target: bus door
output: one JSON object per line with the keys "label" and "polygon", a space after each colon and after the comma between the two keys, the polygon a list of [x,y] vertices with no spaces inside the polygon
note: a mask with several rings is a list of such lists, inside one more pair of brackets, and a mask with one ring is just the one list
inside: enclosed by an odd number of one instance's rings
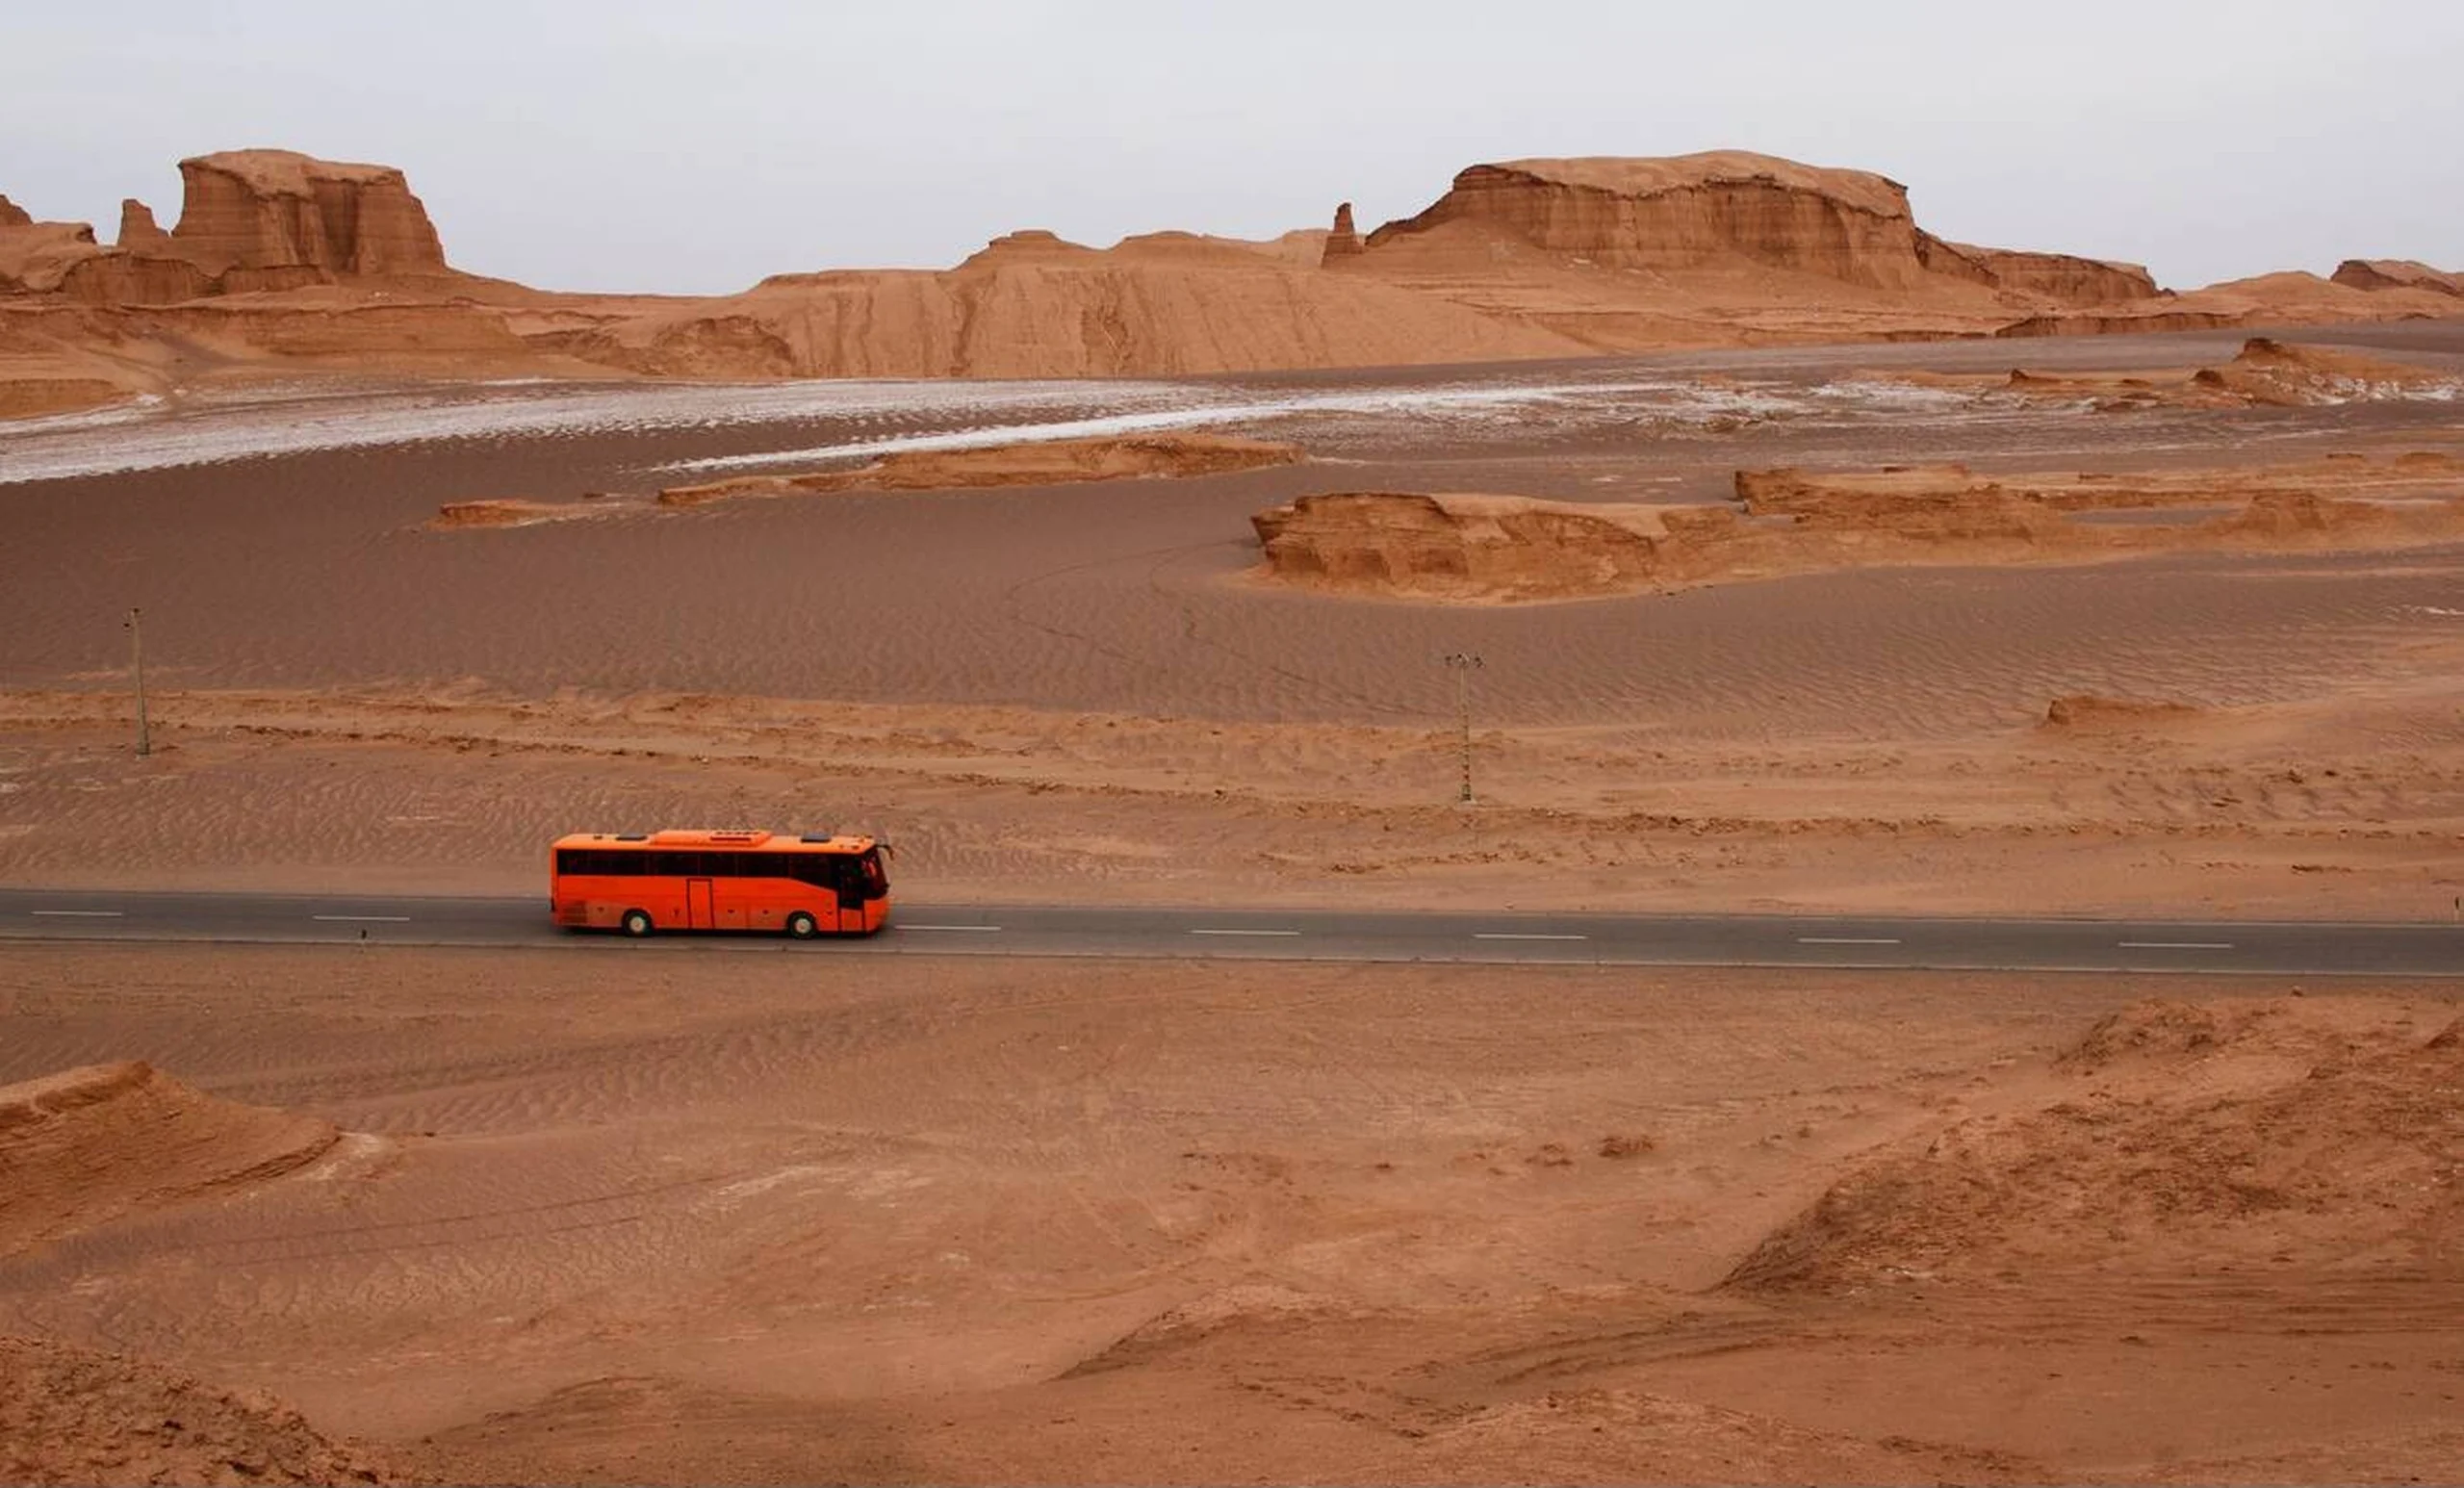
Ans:
{"label": "bus door", "polygon": [[853,855],[839,855],[833,859],[834,880],[838,905],[840,930],[860,932],[863,928],[863,884],[858,859]]}
{"label": "bus door", "polygon": [[687,880],[687,908],[688,929],[700,931],[715,929],[713,906],[713,882],[706,877]]}

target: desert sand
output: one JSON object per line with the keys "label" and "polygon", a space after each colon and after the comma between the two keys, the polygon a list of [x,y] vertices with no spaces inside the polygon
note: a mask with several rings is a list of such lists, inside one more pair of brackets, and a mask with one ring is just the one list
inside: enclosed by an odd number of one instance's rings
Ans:
{"label": "desert sand", "polygon": [[[2459,1007],[2451,988],[2297,988],[2262,981],[983,962],[865,957],[860,977],[736,955],[711,996],[691,954],[17,949],[0,1079],[40,1078],[102,1046],[157,1062],[208,1110],[283,1110],[344,1134],[315,1164],[156,1198],[0,1260],[0,1303],[39,1369],[0,1387],[14,1421],[176,1398],[161,1458],[32,1458],[60,1481],[109,1479],[125,1463],[282,1462],[277,1474],[573,1481],[1572,1480],[2130,1481],[2441,1478],[2464,1445],[2454,1377],[2456,1107]],[[126,1125],[89,1120],[79,1138],[98,1162]]]}
{"label": "desert sand", "polygon": [[[2301,354],[2400,361],[2425,374],[2381,398],[2097,414],[2091,401],[1921,388],[1998,360],[1988,346],[1776,353],[1717,375],[1672,361],[1611,365],[1527,388],[1511,370],[1437,380],[1164,388],[1234,410],[1219,435],[1274,453],[1251,468],[1130,480],[1074,480],[1092,444],[983,444],[985,427],[1083,426],[1083,402],[785,423],[780,472],[901,469],[862,440],[976,444],[909,451],[903,466],[973,485],[715,504],[663,515],[654,500],[718,457],[725,479],[757,478],[765,423],[678,430],[555,428],[247,455],[218,434],[188,455],[171,440],[214,418],[64,430],[18,448],[67,472],[125,449],[137,468],[9,484],[19,567],[0,598],[13,666],[0,705],[0,875],[14,883],[535,892],[539,843],[565,832],[719,821],[878,828],[901,845],[901,879],[945,900],[1507,905],[1512,908],[2083,912],[2443,920],[2464,889],[2459,543],[2437,526],[2464,488],[2464,439],[2441,392],[2459,355],[2418,332],[2357,332]],[[1256,512],[1362,486],[1483,491],[1596,520],[1633,504],[1805,550],[1805,569],[1630,583],[1543,604],[1434,603],[1380,581],[1377,601],[1257,580]],[[2241,337],[2197,340],[2067,344],[2041,374],[2090,378],[2233,362]],[[1472,697],[1478,804],[1458,808],[1454,681],[1438,657],[1467,648],[1488,659]],[[145,605],[154,755],[131,759],[125,603]],[[479,533],[427,531],[442,503],[494,500]],[[355,435],[371,423],[347,398],[317,419]]]}

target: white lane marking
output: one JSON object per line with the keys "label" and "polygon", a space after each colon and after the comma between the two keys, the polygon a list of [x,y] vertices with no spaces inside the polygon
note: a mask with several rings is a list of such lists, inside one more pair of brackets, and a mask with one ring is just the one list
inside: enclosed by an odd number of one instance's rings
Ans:
{"label": "white lane marking", "polygon": [[1587,936],[1577,934],[1528,933],[1474,933],[1473,938],[1486,940],[1521,940],[1579,941],[1587,939]]}
{"label": "white lane marking", "polygon": [[1302,933],[1296,929],[1203,928],[1189,930],[1189,934],[1202,936],[1297,936]]}
{"label": "white lane marking", "polygon": [[1003,928],[996,925],[963,924],[911,924],[901,923],[889,927],[895,930],[926,932],[963,932],[993,933],[998,932]]}
{"label": "white lane marking", "polygon": [[1797,943],[1810,945],[1897,945],[1903,943],[1900,939],[1884,937],[1814,936],[1798,936]]}
{"label": "white lane marking", "polygon": [[311,916],[313,920],[322,922],[351,922],[409,923],[411,918],[407,915],[369,915],[320,914]]}
{"label": "white lane marking", "polygon": [[40,909],[28,911],[33,915],[56,917],[124,917],[125,911],[115,910]]}
{"label": "white lane marking", "polygon": [[2145,949],[2208,950],[2222,950],[2235,948],[2228,942],[2118,941],[2119,948]]}

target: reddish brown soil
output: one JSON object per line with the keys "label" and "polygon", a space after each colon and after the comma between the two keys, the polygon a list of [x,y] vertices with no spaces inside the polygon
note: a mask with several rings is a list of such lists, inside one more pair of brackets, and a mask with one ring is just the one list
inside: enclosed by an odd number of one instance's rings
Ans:
{"label": "reddish brown soil", "polygon": [[[615,944],[562,953],[13,948],[0,988],[0,1078],[24,1077],[112,1050],[151,1060],[219,1101],[292,1109],[348,1134],[317,1164],[107,1221],[0,1261],[0,1312],[35,1353],[0,1398],[46,1443],[37,1476],[205,1475],[236,1450],[280,1476],[357,1462],[309,1433],[375,1439],[391,1467],[477,1480],[1325,1481],[2220,1480],[2443,1477],[2458,1459],[2459,1171],[2453,989],[2125,978],[1066,962],[678,953]],[[295,1402],[306,1425],[253,1395],[232,1408],[171,1371]],[[125,1423],[172,1398],[203,1398],[174,1430]],[[141,1363],[65,1352],[102,1344]]]}

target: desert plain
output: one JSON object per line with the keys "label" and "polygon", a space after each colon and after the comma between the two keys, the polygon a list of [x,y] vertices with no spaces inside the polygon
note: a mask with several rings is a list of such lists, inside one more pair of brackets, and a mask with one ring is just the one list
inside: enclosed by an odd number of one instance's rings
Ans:
{"label": "desert plain", "polygon": [[[1087,249],[1010,240],[929,287],[1025,318],[985,361],[770,365],[761,336],[818,357],[820,320],[925,287],[783,278],[732,306],[578,306],[479,281],[368,328],[399,267],[94,250],[0,307],[48,411],[0,425],[0,885],[539,895],[558,833],[740,824],[886,835],[902,902],[2453,922],[2464,910],[2464,324],[2403,266],[2169,300],[2122,265],[1945,245],[1897,222],[1879,187],[1721,163],[1524,163],[1600,209],[1577,256],[1476,168],[1415,227]],[[583,939],[537,949],[80,944],[4,938],[0,960],[0,1478],[576,1481],[2453,1480],[2464,1458],[2464,1013],[2454,982],[2137,974],[757,955]],[[1676,190],[1735,190],[1880,236],[1793,261],[1673,266],[1653,233]],[[1161,259],[1197,338],[1087,312],[1097,280],[1152,307]],[[432,329],[493,314],[505,334],[457,374]],[[142,610],[151,752],[135,754],[128,609]],[[1288,355],[1253,318],[1296,275]]]}

